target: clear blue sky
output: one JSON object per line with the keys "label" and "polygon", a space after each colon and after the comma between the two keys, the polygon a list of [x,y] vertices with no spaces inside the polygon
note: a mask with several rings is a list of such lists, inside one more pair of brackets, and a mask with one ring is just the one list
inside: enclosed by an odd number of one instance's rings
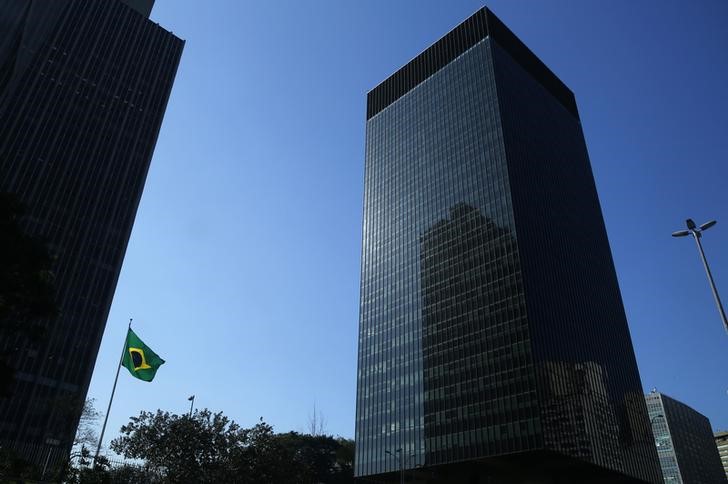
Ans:
{"label": "clear blue sky", "polygon": [[[138,335],[167,361],[151,385],[122,372],[105,441],[141,409],[185,412],[188,396],[195,393],[197,405],[223,411],[246,427],[263,417],[279,431],[305,430],[314,404],[325,415],[327,432],[353,438],[366,92],[483,5],[477,1],[372,0],[246,1],[157,0],[151,18],[187,41],[125,259],[89,393],[105,411],[129,316]],[[728,3],[723,0],[685,1],[492,1],[487,4],[576,94],[645,391],[655,387],[706,414],[715,428],[728,428],[728,335],[723,331],[693,240],[669,237],[690,216],[699,224],[715,217],[719,222],[703,239],[719,289],[728,302],[728,28]]]}

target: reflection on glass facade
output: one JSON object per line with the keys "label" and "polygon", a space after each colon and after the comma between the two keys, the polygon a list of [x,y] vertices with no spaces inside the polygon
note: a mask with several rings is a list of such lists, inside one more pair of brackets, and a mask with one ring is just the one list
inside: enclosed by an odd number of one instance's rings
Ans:
{"label": "reflection on glass facade", "polygon": [[727,482],[720,457],[713,436],[709,420],[704,416],[690,407],[668,396],[654,390],[645,396],[647,407],[665,484],[719,484]]}
{"label": "reflection on glass facade", "polygon": [[728,431],[721,431],[714,434],[715,441],[719,454],[723,468],[727,478],[728,478]]}
{"label": "reflection on glass facade", "polygon": [[[424,377],[424,397],[425,461],[431,465],[476,457],[484,453],[500,453],[537,445],[536,434],[538,407],[533,381],[523,294],[520,285],[516,241],[508,230],[500,227],[481,214],[479,210],[466,204],[458,204],[450,209],[448,219],[437,222],[423,235],[421,243],[422,333],[422,346]],[[513,394],[519,395],[517,405]]]}
{"label": "reflection on glass facade", "polygon": [[623,465],[623,456],[619,449],[619,429],[613,407],[610,403],[606,385],[606,374],[601,366],[593,362],[578,363],[548,362],[538,368],[542,411],[541,416],[545,434],[545,446],[554,450],[590,461],[601,460],[611,468],[620,469]]}
{"label": "reflection on glass facade", "polygon": [[36,2],[29,0],[0,0],[0,192],[13,192],[28,208],[22,224],[29,234],[47,240],[56,259],[53,267],[59,316],[46,324],[47,337],[41,341],[0,333],[0,351],[15,367],[15,385],[11,398],[0,398],[0,447],[13,450],[32,462],[52,468],[56,460],[68,455],[90,379],[141,194],[184,44],[180,39],[147,18],[153,0],[59,0]]}
{"label": "reflection on glass facade", "polygon": [[[466,480],[485,479],[494,458],[500,468],[548,467],[558,460],[606,473],[605,482],[662,482],[629,333],[573,94],[488,10],[483,8],[368,94],[356,437],[356,475],[396,480],[401,464],[414,476],[454,476],[467,463]],[[504,456],[518,456],[518,461],[503,462]]]}

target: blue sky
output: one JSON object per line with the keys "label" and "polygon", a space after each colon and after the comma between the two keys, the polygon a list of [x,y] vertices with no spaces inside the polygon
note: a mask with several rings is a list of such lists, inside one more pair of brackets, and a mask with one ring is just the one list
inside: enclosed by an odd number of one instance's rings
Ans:
{"label": "blue sky", "polygon": [[[279,431],[305,430],[314,405],[325,416],[327,432],[353,438],[366,92],[483,5],[476,1],[388,0],[236,1],[158,0],[150,18],[187,41],[124,262],[89,393],[99,410],[105,410],[129,317],[137,334],[167,361],[151,385],[121,373],[105,442],[117,435],[119,427],[141,410],[187,411],[187,397],[195,393],[197,406],[223,411],[245,427],[263,417]],[[496,1],[487,4],[576,94],[645,391],[655,387],[706,414],[715,428],[728,428],[728,335],[723,331],[693,240],[669,237],[690,216],[698,223],[719,219],[703,240],[719,289],[728,301],[728,66],[727,1]]]}

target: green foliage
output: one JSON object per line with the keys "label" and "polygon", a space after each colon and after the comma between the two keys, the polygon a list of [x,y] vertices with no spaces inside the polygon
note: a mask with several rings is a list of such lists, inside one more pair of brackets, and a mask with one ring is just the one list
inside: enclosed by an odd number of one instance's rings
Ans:
{"label": "green foliage", "polygon": [[81,451],[85,447],[95,448],[98,442],[98,436],[96,432],[96,427],[98,426],[98,422],[102,415],[94,406],[95,399],[91,398],[84,401],[79,421],[73,443],[73,451]]}
{"label": "green foliage", "polygon": [[354,445],[353,441],[341,438],[336,439],[330,436],[300,434],[296,432],[283,433],[275,436],[284,448],[287,455],[291,457],[298,472],[298,482],[323,483],[337,483],[353,482],[353,454]]}
{"label": "green foliage", "polygon": [[121,436],[111,442],[111,448],[116,452],[128,458],[145,460],[150,466],[162,468],[169,482],[220,482],[237,442],[245,441],[245,432],[221,413],[212,414],[209,410],[198,411],[192,416],[171,414],[160,410],[155,413],[143,412],[137,417],[132,417],[129,423],[121,428]]}
{"label": "green foliage", "polygon": [[293,483],[353,483],[353,441],[326,436],[314,436],[295,433],[275,434],[272,427],[262,420],[252,428],[242,428],[223,414],[204,409],[196,411],[193,416],[173,414],[159,410],[155,413],[142,412],[121,428],[121,435],[112,441],[111,449],[127,458],[143,460],[148,468],[157,472],[159,482],[147,478],[147,482],[180,483]]}
{"label": "green foliage", "polygon": [[[54,317],[58,311],[54,302],[53,274],[51,268],[53,260],[44,242],[40,239],[27,235],[23,229],[20,222],[25,209],[15,196],[5,193],[0,193],[0,340],[15,341],[19,337],[36,344],[45,339],[45,327],[38,321]],[[0,360],[0,397],[10,395],[13,381],[14,363],[17,359],[16,348],[4,348]]]}
{"label": "green foliage", "polygon": [[39,470],[29,462],[21,458],[11,450],[0,448],[0,482],[8,482],[12,479],[19,478],[30,478],[38,475]]}
{"label": "green foliage", "polygon": [[158,473],[146,466],[140,466],[125,464],[124,465],[116,466],[107,471],[107,482],[123,484],[135,484],[139,483],[152,484],[160,484],[164,482]]}
{"label": "green foliage", "polygon": [[162,484],[164,481],[159,473],[147,466],[129,464],[113,465],[104,456],[99,456],[95,467],[90,466],[90,460],[81,458],[78,467],[71,466],[63,482],[66,484],[135,484],[139,483],[152,484]]}
{"label": "green foliage", "polygon": [[0,192],[0,269],[0,321],[4,327],[18,325],[23,321],[54,316],[57,311],[54,301],[53,275],[50,269],[53,261],[43,240],[26,234],[20,223],[24,210],[22,204],[12,195]]}

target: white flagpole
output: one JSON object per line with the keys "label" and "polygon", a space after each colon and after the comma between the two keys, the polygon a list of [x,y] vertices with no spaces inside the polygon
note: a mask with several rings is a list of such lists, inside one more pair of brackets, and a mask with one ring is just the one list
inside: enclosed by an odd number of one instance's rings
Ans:
{"label": "white flagpole", "polygon": [[[124,344],[122,350],[121,357],[117,369],[116,375],[109,402],[101,433],[99,439],[93,462],[93,467],[95,470],[98,456],[99,455],[110,411],[117,383],[120,370],[123,360],[126,349],[126,343],[128,335],[128,331],[124,338]],[[129,321],[128,329],[129,331],[132,321],[132,317]]]}

